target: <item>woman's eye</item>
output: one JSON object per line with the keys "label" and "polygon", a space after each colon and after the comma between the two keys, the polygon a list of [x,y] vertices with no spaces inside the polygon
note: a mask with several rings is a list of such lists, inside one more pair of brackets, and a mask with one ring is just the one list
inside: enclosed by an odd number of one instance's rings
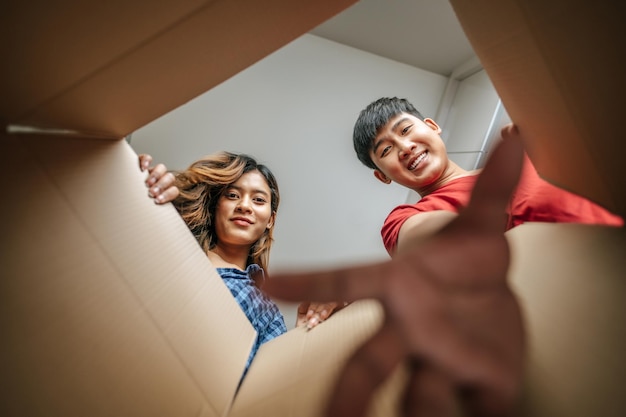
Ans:
{"label": "woman's eye", "polygon": [[267,200],[264,198],[260,197],[256,197],[254,200],[256,203],[263,204],[267,203]]}
{"label": "woman's eye", "polygon": [[229,192],[225,194],[225,197],[229,199],[236,199],[238,197],[236,193],[232,192]]}

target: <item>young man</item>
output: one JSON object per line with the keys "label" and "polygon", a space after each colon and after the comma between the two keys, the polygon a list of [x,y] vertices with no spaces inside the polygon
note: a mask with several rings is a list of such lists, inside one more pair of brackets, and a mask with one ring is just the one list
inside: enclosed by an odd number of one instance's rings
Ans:
{"label": "young man", "polygon": [[[408,100],[395,98],[379,98],[366,107],[360,114],[354,126],[353,143],[359,160],[366,166],[374,170],[374,177],[388,185],[392,181],[416,191],[422,197],[416,204],[398,206],[386,218],[381,232],[386,249],[392,255],[398,250],[402,250],[409,242],[414,243],[438,230],[453,219],[466,206],[480,170],[466,171],[449,159],[441,135],[441,129],[433,119],[423,117]],[[554,186],[539,177],[528,157],[524,154],[524,165],[519,183],[506,210],[508,229],[526,222],[567,222],[623,226],[623,219],[584,198]]]}
{"label": "young man", "polygon": [[525,351],[525,335],[519,303],[507,280],[510,257],[501,216],[517,181],[522,163],[522,146],[517,129],[511,127],[503,131],[503,139],[494,150],[472,191],[472,200],[465,210],[433,235],[385,262],[320,272],[273,275],[264,289],[277,298],[294,301],[305,299],[324,301],[340,299],[350,301],[366,298],[379,299],[385,310],[385,319],[379,331],[361,346],[346,363],[331,394],[325,415],[347,417],[366,415],[370,397],[400,363],[410,364],[399,414],[409,416],[423,415],[434,416],[468,415],[477,416],[513,416],[522,386]]}
{"label": "young man", "polygon": [[347,362],[331,395],[326,415],[347,417],[365,414],[368,402],[378,386],[401,363],[410,363],[407,383],[401,403],[401,415],[456,415],[505,416],[514,415],[520,396],[525,366],[526,338],[519,302],[508,281],[510,250],[503,231],[525,221],[550,221],[589,222],[622,225],[622,219],[580,197],[557,188],[540,179],[523,151],[523,132],[515,125],[506,126],[483,171],[466,171],[449,159],[436,122],[422,116],[406,99],[384,98],[371,104],[360,114],[354,129],[354,146],[360,160],[373,170],[376,178],[386,183],[393,181],[417,191],[422,198],[417,204],[397,207],[386,219],[382,234],[392,259],[386,262],[328,271],[274,275],[266,290],[273,296],[287,300],[353,300],[371,298],[379,300],[385,308],[385,319],[380,330],[360,347]]}

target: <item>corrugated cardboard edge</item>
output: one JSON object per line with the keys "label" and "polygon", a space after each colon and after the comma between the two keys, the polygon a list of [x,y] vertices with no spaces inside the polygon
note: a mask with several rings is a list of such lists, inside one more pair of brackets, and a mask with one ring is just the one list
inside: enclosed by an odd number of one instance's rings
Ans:
{"label": "corrugated cardboard edge", "polygon": [[484,0],[470,2],[451,0],[455,12],[472,46],[491,79],[509,114],[524,135],[528,152],[542,177],[556,185],[587,197],[622,217],[626,216],[626,176],[622,175],[623,157],[626,152],[626,144],[623,140],[623,98],[626,94],[626,85],[623,81],[623,75],[626,71],[626,53],[623,46],[626,9],[623,3],[604,0],[595,2],[560,0],[504,0],[496,2]]}

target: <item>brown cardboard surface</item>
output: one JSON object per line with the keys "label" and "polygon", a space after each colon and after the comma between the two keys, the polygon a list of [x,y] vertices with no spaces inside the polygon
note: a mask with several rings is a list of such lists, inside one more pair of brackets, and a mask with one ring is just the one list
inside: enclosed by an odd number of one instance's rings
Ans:
{"label": "brown cardboard surface", "polygon": [[623,356],[626,351],[626,246],[626,233],[625,229],[569,224],[537,224],[520,225],[506,233],[512,249],[511,281],[523,307],[529,338],[529,352],[524,403],[520,415],[538,417],[626,416],[626,399],[622,393],[626,384],[626,363]]}
{"label": "brown cardboard surface", "polygon": [[[174,209],[155,205],[147,199],[134,152],[122,141],[97,141],[81,137],[1,135],[0,140],[0,172],[12,188],[0,207],[0,326],[2,337],[0,415],[127,416],[227,416],[255,333]],[[69,129],[107,138],[121,137],[218,84],[354,2],[346,1],[239,0],[87,3],[68,0],[62,3],[3,1],[0,16],[0,52],[7,63],[1,70],[0,122]],[[464,2],[452,0],[455,10],[513,120],[529,133],[527,147],[541,174],[556,184],[587,196],[621,215],[626,215],[626,178],[619,169],[624,148],[620,134],[624,66],[621,39],[624,6],[619,2],[513,0]],[[531,348],[525,414],[534,416],[623,415],[626,406],[619,390],[624,386],[624,270],[624,230],[568,225],[526,225],[509,232],[513,250],[512,277],[528,317]],[[263,410],[269,415],[317,415],[341,361],[377,327],[380,311],[366,303],[356,304],[308,335],[293,331],[263,347],[234,405],[233,414],[244,415]],[[374,407],[376,415],[386,415],[402,385],[401,372]],[[319,384],[300,385],[312,375]],[[336,348],[338,333],[346,344]]]}
{"label": "brown cardboard surface", "polygon": [[0,27],[7,33],[0,38],[0,52],[6,64],[0,70],[0,121],[4,123],[73,130],[100,137],[120,138],[224,81],[352,4],[354,0],[297,1],[281,0],[258,1],[254,0],[168,0],[164,2],[138,1],[85,2],[70,0],[52,3],[43,1],[31,2],[10,0],[3,3],[0,15]]}
{"label": "brown cardboard surface", "polygon": [[1,246],[0,314],[2,319],[2,397],[0,415],[133,415],[195,415],[222,416],[230,405],[255,336],[253,328],[172,206],[157,206],[147,197],[135,152],[123,141],[94,141],[43,136],[2,136],[0,172],[16,186],[8,203],[0,204]]}
{"label": "brown cardboard surface", "polygon": [[626,20],[626,7],[623,2],[604,0],[591,2],[580,0],[532,0],[472,1],[450,0],[467,36],[502,100],[508,113],[524,134],[529,155],[543,177],[557,185],[583,195],[622,216],[626,216],[626,176],[622,174],[623,156],[626,152],[623,129],[623,99],[626,95],[626,84],[622,76],[626,71],[626,56],[624,24]]}
{"label": "brown cardboard surface", "polygon": [[361,343],[374,334],[382,323],[383,315],[382,308],[376,301],[364,300],[349,305],[309,332],[302,328],[295,328],[286,334],[267,343],[261,347],[237,396],[231,412],[231,417],[260,416],[274,416],[313,417],[323,415],[324,405],[342,365]]}
{"label": "brown cardboard surface", "polygon": [[202,0],[162,1],[157,3],[140,1],[128,2],[117,0],[102,2],[62,0],[54,2],[36,1],[25,2],[15,1],[4,1],[0,21],[0,25],[6,32],[0,41],[5,62],[12,62],[0,68],[3,96],[0,102],[0,114],[8,120],[16,122],[44,103],[55,99],[139,47],[148,40],[167,29],[209,2]]}

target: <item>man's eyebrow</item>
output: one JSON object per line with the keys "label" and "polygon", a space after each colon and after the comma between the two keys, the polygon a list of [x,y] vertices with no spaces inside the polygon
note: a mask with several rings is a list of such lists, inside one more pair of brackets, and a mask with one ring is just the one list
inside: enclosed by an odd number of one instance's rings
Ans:
{"label": "man's eyebrow", "polygon": [[400,119],[392,126],[391,130],[394,131],[398,128],[398,126],[409,119],[408,117],[404,117]]}
{"label": "man's eyebrow", "polygon": [[[398,127],[401,124],[409,119],[408,117],[404,117],[395,122],[391,128],[392,131],[395,131]],[[387,138],[383,137],[382,138],[374,143],[372,149],[372,153],[376,153],[378,148],[381,144],[381,143]]]}

